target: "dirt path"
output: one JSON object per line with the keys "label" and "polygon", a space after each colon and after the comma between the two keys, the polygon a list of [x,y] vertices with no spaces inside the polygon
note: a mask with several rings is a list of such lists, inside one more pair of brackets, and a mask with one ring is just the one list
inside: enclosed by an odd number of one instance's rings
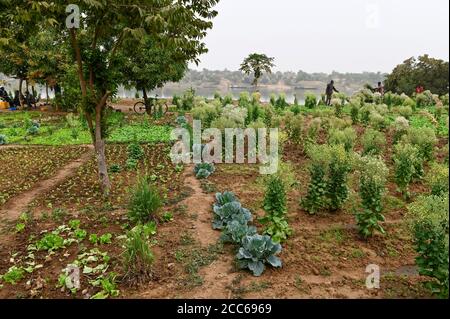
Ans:
{"label": "dirt path", "polygon": [[28,205],[38,196],[46,192],[69,177],[76,173],[77,169],[90,160],[93,154],[93,147],[89,145],[85,153],[79,158],[71,162],[59,170],[55,175],[48,179],[38,182],[32,189],[12,198],[6,203],[3,206],[0,210],[0,219],[8,221],[15,221],[23,212],[27,210]]}
{"label": "dirt path", "polygon": [[[195,212],[198,216],[194,223],[194,227],[193,232],[196,239],[202,246],[205,250],[209,246],[217,243],[221,233],[212,229],[212,207],[215,201],[214,196],[203,192],[200,181],[196,179],[192,172],[193,168],[188,168],[188,172],[185,177],[185,184],[189,186],[193,191],[192,195],[181,203],[187,206],[188,211]],[[219,258],[210,265],[200,270],[200,274],[203,279],[203,285],[189,292],[188,297],[196,299],[206,299],[210,298],[223,299],[229,298],[231,294],[227,288],[236,276],[233,272],[233,256],[225,254],[219,256]]]}

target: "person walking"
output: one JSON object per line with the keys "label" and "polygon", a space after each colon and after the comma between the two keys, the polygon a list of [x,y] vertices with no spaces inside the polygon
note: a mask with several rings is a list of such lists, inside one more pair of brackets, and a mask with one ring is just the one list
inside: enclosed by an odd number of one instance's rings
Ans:
{"label": "person walking", "polygon": [[332,81],[327,85],[326,92],[326,105],[329,106],[331,105],[331,102],[332,96],[334,92],[339,93],[339,91],[335,88],[334,84],[334,80],[330,80]]}

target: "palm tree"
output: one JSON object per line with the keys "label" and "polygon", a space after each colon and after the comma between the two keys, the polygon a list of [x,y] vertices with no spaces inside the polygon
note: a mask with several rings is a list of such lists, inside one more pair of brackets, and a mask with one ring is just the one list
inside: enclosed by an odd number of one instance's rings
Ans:
{"label": "palm tree", "polygon": [[275,59],[264,54],[253,53],[248,56],[241,65],[240,70],[249,76],[253,72],[254,78],[252,85],[254,85],[256,90],[258,86],[259,79],[260,79],[264,72],[267,73],[271,73],[274,66],[273,60]]}

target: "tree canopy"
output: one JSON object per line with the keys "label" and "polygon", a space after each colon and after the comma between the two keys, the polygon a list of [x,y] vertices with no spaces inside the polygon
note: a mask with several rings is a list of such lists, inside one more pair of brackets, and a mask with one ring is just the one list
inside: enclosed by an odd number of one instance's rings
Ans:
{"label": "tree canopy", "polygon": [[418,86],[423,86],[425,90],[429,90],[436,94],[443,95],[448,93],[449,85],[449,62],[438,59],[432,58],[427,55],[424,55],[417,58],[412,57],[408,59],[401,64],[394,68],[391,74],[388,75],[385,81],[385,86],[387,90],[398,93],[412,94]]}
{"label": "tree canopy", "polygon": [[253,73],[254,77],[254,80],[252,84],[257,88],[259,80],[264,73],[271,73],[274,66],[275,66],[273,62],[275,58],[266,56],[265,54],[252,53],[246,58],[241,65],[240,70],[247,75]]}

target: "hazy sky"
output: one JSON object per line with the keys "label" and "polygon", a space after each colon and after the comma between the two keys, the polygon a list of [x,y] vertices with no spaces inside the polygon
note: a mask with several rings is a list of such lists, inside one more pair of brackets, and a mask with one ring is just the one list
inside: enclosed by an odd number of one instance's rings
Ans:
{"label": "hazy sky", "polygon": [[221,0],[217,8],[219,15],[214,21],[214,26],[207,36],[206,41],[209,52],[201,57],[201,64],[197,67],[193,65],[193,69],[237,70],[244,57],[253,52],[265,53],[276,58],[277,70],[285,71],[330,72],[334,70],[344,72],[379,71],[388,72],[407,58],[427,53],[431,56],[449,60],[449,0],[443,0]]}

